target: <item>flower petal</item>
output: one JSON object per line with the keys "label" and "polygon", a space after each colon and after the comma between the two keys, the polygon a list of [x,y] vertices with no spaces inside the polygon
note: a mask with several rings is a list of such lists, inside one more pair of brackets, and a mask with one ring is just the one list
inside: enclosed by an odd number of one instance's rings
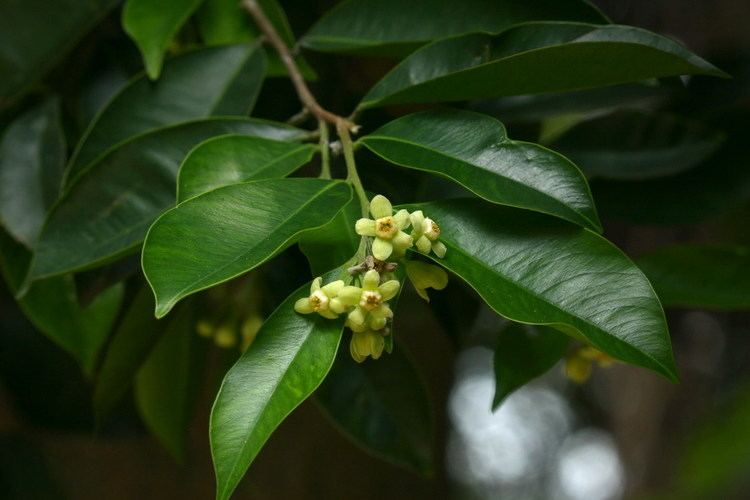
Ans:
{"label": "flower petal", "polygon": [[370,219],[366,218],[362,218],[357,220],[355,224],[355,232],[362,236],[371,236],[371,237],[376,235],[376,224],[375,220]]}
{"label": "flower petal", "polygon": [[358,363],[362,363],[366,358],[366,356],[363,356],[358,353],[356,347],[355,335],[353,335],[351,340],[350,341],[350,354],[354,360]]}
{"label": "flower petal", "polygon": [[378,286],[380,282],[380,276],[377,270],[368,270],[365,274],[362,280],[363,285],[363,289],[371,291],[373,290],[377,290]]}
{"label": "flower petal", "polygon": [[422,253],[427,254],[429,253],[432,247],[432,243],[430,241],[426,236],[422,235],[417,239],[416,244],[417,249]]}
{"label": "flower petal", "polygon": [[422,211],[418,210],[410,214],[410,221],[413,228],[413,233],[417,233],[415,237],[420,236],[424,233],[424,228],[423,223],[425,218]]}
{"label": "flower petal", "polygon": [[346,311],[347,305],[342,302],[337,296],[336,298],[332,298],[328,306],[331,311],[337,315],[342,313]]}
{"label": "flower petal", "polygon": [[313,309],[310,303],[309,298],[305,297],[300,299],[295,302],[294,308],[296,312],[303,314],[308,314],[313,312]]}
{"label": "flower petal", "polygon": [[393,252],[393,246],[391,242],[380,238],[375,238],[372,245],[372,251],[374,258],[383,261],[387,260]]}
{"label": "flower petal", "polygon": [[402,251],[413,246],[413,238],[403,231],[399,231],[394,237],[392,241],[393,246],[400,251]]}
{"label": "flower petal", "polygon": [[321,290],[322,290],[325,295],[331,298],[336,297],[340,291],[345,285],[343,280],[337,280],[323,286]]}
{"label": "flower petal", "polygon": [[337,298],[344,304],[348,306],[353,306],[357,304],[361,298],[362,290],[360,287],[352,286],[344,286],[339,292]]}
{"label": "flower petal", "polygon": [[447,251],[447,247],[441,242],[440,241],[436,241],[431,244],[432,250],[436,255],[437,257],[442,258],[444,257]]}
{"label": "flower petal", "polygon": [[387,301],[394,297],[397,293],[400,287],[400,284],[398,280],[389,280],[378,287],[378,291],[380,292],[383,301]]}
{"label": "flower petal", "polygon": [[322,277],[316,277],[313,281],[311,285],[310,292],[312,294],[317,291],[320,290],[322,282]]}
{"label": "flower petal", "polygon": [[384,339],[382,335],[376,333],[372,333],[370,341],[370,354],[373,359],[378,359],[382,354],[384,347]]}
{"label": "flower petal", "polygon": [[393,211],[392,206],[389,200],[385,197],[381,195],[377,195],[370,201],[370,211],[374,218],[377,219],[393,215]]}
{"label": "flower petal", "polygon": [[355,327],[358,327],[365,324],[365,316],[366,312],[360,307],[357,307],[349,313],[348,318],[349,323]]}
{"label": "flower petal", "polygon": [[402,230],[406,228],[410,223],[409,212],[405,209],[400,209],[393,217],[395,222],[398,228]]}
{"label": "flower petal", "polygon": [[318,312],[321,316],[327,319],[335,319],[337,318],[337,314],[328,309],[324,310],[320,309]]}
{"label": "flower petal", "polygon": [[368,325],[372,330],[380,330],[385,327],[387,323],[386,317],[373,315],[371,314],[369,318]]}

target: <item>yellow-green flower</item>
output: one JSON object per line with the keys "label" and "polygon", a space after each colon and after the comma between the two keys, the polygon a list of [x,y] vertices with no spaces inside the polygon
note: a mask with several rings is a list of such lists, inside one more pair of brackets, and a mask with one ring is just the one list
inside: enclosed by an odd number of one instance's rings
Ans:
{"label": "yellow-green flower", "polygon": [[370,355],[373,359],[378,359],[382,354],[384,347],[384,337],[380,332],[367,329],[361,332],[353,332],[350,344],[350,353],[352,357],[356,362],[361,363]]}
{"label": "yellow-green flower", "polygon": [[427,288],[432,288],[436,290],[442,290],[447,286],[448,280],[448,274],[440,267],[417,260],[407,261],[406,268],[407,275],[420,297],[429,303],[429,297],[426,291]]}
{"label": "yellow-green flower", "polygon": [[370,204],[370,211],[374,219],[362,218],[355,223],[355,230],[359,235],[373,237],[372,253],[375,258],[382,261],[387,260],[391,255],[402,256],[407,248],[413,245],[412,237],[403,231],[409,224],[409,215],[407,211],[402,209],[394,215],[392,206],[389,200],[381,195],[375,195]]}
{"label": "yellow-green flower", "polygon": [[356,332],[363,332],[368,329],[379,330],[385,327],[388,319],[393,317],[393,313],[386,302],[395,296],[400,288],[398,280],[390,280],[380,284],[380,274],[373,269],[364,274],[361,288],[353,286],[344,287],[338,297],[341,302],[347,306],[354,306],[353,310],[348,314],[346,325]]}
{"label": "yellow-green flower", "polygon": [[439,258],[443,258],[447,250],[446,246],[438,240],[441,231],[439,225],[433,220],[424,216],[423,212],[420,210],[410,214],[410,221],[413,229],[412,230],[411,236],[418,250],[424,254],[429,254],[432,250]]}
{"label": "yellow-green flower", "polygon": [[307,314],[315,312],[328,319],[334,319],[346,310],[346,306],[338,297],[339,292],[345,287],[343,280],[338,280],[322,286],[322,278],[318,277],[313,280],[309,297],[298,299],[294,306],[295,311],[302,314]]}

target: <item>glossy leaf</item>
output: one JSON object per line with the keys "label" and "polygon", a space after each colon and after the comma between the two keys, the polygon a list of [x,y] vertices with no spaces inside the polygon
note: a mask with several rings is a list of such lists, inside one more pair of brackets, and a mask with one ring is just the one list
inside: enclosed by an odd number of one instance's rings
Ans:
{"label": "glossy leaf", "polygon": [[301,235],[299,243],[300,250],[304,253],[308,260],[310,267],[313,276],[320,276],[327,271],[342,265],[355,255],[360,244],[361,237],[354,230],[354,224],[361,216],[361,208],[357,197],[353,197],[332,220],[322,227],[306,232]]}
{"label": "glossy leaf", "polygon": [[93,403],[96,420],[101,423],[111,414],[131,386],[138,370],[146,359],[171,322],[166,320],[159,321],[153,316],[154,300],[150,289],[144,287],[136,295],[115,332],[105,355],[94,390]]}
{"label": "glossy leaf", "polygon": [[466,0],[459,2],[448,0],[411,0],[407,9],[400,0],[348,0],[342,2],[319,20],[301,40],[305,47],[321,51],[354,53],[376,55],[403,55],[432,40],[473,32],[484,32],[497,33],[516,24],[532,21],[557,20],[603,23],[608,21],[595,7],[584,1],[539,0],[532,2],[517,0],[498,0],[491,2],[480,0]]}
{"label": "glossy leaf", "polygon": [[376,456],[426,475],[431,474],[434,466],[433,425],[429,399],[419,374],[400,346],[391,354],[382,356],[379,360],[368,360],[360,364],[352,359],[347,349],[340,349],[333,367],[323,383],[315,393],[316,400],[340,430],[357,444]]}
{"label": "glossy leaf", "polygon": [[138,136],[106,154],[87,169],[67,191],[52,209],[41,233],[28,280],[61,274],[102,264],[136,249],[142,241],[149,226],[163,211],[174,205],[177,169],[181,161],[194,146],[210,137],[232,133],[238,133],[280,139],[294,139],[302,137],[303,132],[292,127],[267,121],[235,118],[218,118],[180,124]]}
{"label": "glossy leaf", "polygon": [[135,398],[139,412],[149,429],[179,462],[183,461],[185,453],[185,439],[192,414],[197,378],[200,366],[197,347],[198,337],[194,329],[194,309],[186,305],[174,317],[168,329],[158,342],[138,372],[135,381]]}
{"label": "glossy leaf", "polygon": [[532,380],[542,375],[552,368],[561,358],[565,353],[570,340],[564,334],[552,328],[540,326],[534,327],[516,324],[510,324],[499,336],[494,355],[494,369],[496,386],[493,402],[493,410],[497,409],[502,403],[506,397]]}
{"label": "glossy leaf", "polygon": [[383,158],[396,164],[449,178],[491,202],[529,209],[553,215],[596,230],[601,230],[591,194],[585,179],[575,165],[562,156],[538,145],[509,139],[502,123],[491,117],[471,112],[454,110],[441,110],[416,113],[393,121],[360,140],[364,145]]}
{"label": "glossy leaf", "polygon": [[[118,4],[120,0],[93,0],[83,2],[79,0],[3,0],[0,4],[0,46],[2,50],[0,57],[0,110],[12,103],[67,55],[77,42],[113,8]],[[39,22],[43,12],[44,18],[55,22]]]}
{"label": "glossy leaf", "polygon": [[396,104],[463,100],[499,96],[580,90],[670,76],[700,74],[722,77],[724,73],[672,40],[638,28],[614,25],[601,26],[578,23],[540,23],[523,24],[496,35],[472,34],[437,41],[415,52],[399,64],[372,88],[359,105],[360,109]]}
{"label": "glossy leaf", "polygon": [[296,241],[301,232],[327,224],[351,198],[351,188],[344,182],[305,178],[264,180],[226,186],[190,199],[163,214],[150,228],[143,247],[142,267],[156,297],[156,317],[162,317],[181,299],[191,294],[234,278],[263,263]]}
{"label": "glossy leaf", "polygon": [[258,137],[235,135],[228,135],[210,139],[200,144],[190,152],[183,162],[178,173],[177,190],[177,200],[181,201],[222,186],[252,180],[285,177],[309,161],[316,149],[315,145],[284,142]]}
{"label": "glossy leaf", "polygon": [[517,322],[552,326],[576,338],[582,339],[618,359],[654,370],[672,380],[676,379],[675,367],[664,313],[657,297],[645,276],[622,252],[600,236],[586,229],[566,224],[542,215],[498,206],[492,207],[478,200],[459,199],[412,206],[423,211],[441,225],[441,239],[448,248],[444,259],[432,259],[462,278],[500,315]]}
{"label": "glossy leaf", "polygon": [[212,454],[217,481],[217,500],[227,500],[246,471],[272,433],[285,418],[320,385],[333,364],[343,331],[343,319],[331,320],[315,315],[299,315],[293,309],[295,300],[309,295],[309,282],[288,297],[266,321],[252,344],[226,375],[213,406],[209,430]]}
{"label": "glossy leaf", "polygon": [[250,45],[244,44],[191,51],[173,59],[165,65],[164,73],[158,82],[151,82],[142,74],[136,77],[123,87],[98,114],[85,133],[72,157],[68,168],[66,185],[70,185],[73,180],[92,163],[113,147],[137,135],[180,122],[217,115],[246,115],[253,107],[264,77],[265,57],[258,44]]}
{"label": "glossy leaf", "polygon": [[707,159],[721,146],[724,135],[696,121],[669,114],[652,114],[636,111],[618,113],[583,122],[574,127],[553,143],[551,147],[569,157],[590,176],[615,179],[636,180],[672,175],[693,168]]}
{"label": "glossy leaf", "polygon": [[146,71],[151,79],[157,79],[160,74],[165,52],[183,25],[198,7],[202,0],[164,0],[157,2],[150,0],[127,0],[122,15],[122,23],[124,31],[133,39],[142,54]]}
{"label": "glossy leaf", "polygon": [[[115,321],[122,301],[124,288],[120,283],[101,292],[91,303],[84,307],[79,304],[75,283],[72,276],[60,276],[35,283],[19,301],[20,308],[36,328],[77,360],[86,375],[91,375],[95,366],[98,355]],[[23,276],[29,261],[28,252],[0,231],[0,267],[11,292],[16,292],[22,284]]]}
{"label": "glossy leaf", "polygon": [[6,130],[0,143],[0,222],[14,238],[29,248],[33,247],[44,220],[48,208],[57,199],[65,161],[65,142],[60,123],[59,99],[51,98],[35,106],[15,120]]}
{"label": "glossy leaf", "polygon": [[714,246],[695,244],[671,246],[657,250],[639,258],[636,262],[650,280],[663,304],[669,307],[691,307],[724,310],[737,310],[750,309],[750,248],[739,246]]}

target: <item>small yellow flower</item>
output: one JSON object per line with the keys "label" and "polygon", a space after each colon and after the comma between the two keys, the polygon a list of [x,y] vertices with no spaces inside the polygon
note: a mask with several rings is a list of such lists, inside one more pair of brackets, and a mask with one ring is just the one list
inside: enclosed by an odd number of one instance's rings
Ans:
{"label": "small yellow flower", "polygon": [[196,325],[196,330],[199,335],[206,338],[210,338],[214,335],[215,326],[210,322],[206,320],[199,320]]}
{"label": "small yellow flower", "polygon": [[380,332],[367,329],[360,332],[353,332],[350,344],[350,353],[352,357],[356,362],[361,363],[370,355],[373,359],[378,359],[382,354],[384,347],[384,337]]}
{"label": "small yellow flower", "polygon": [[356,332],[362,332],[368,329],[379,330],[385,327],[388,319],[393,317],[393,313],[389,306],[386,302],[396,295],[400,287],[400,283],[396,280],[390,280],[380,284],[380,274],[373,269],[364,274],[362,282],[362,288],[351,286],[342,289],[338,298],[347,306],[354,306],[353,310],[348,314],[346,325]]}
{"label": "small yellow flower", "polygon": [[564,372],[567,377],[577,383],[581,384],[589,379],[593,370],[594,364],[600,367],[610,367],[615,361],[615,359],[593,347],[589,346],[582,346],[566,358],[564,368]]}
{"label": "small yellow flower", "polygon": [[346,307],[338,297],[339,292],[345,287],[343,280],[338,280],[322,286],[322,278],[318,277],[313,280],[309,297],[298,299],[294,306],[295,311],[302,314],[309,314],[315,312],[328,319],[334,319],[346,310]]}
{"label": "small yellow flower", "polygon": [[372,252],[375,258],[382,261],[387,260],[391,255],[402,256],[407,248],[413,245],[412,237],[403,231],[409,224],[409,213],[403,209],[394,214],[390,201],[382,195],[375,195],[370,204],[370,211],[374,219],[362,218],[355,223],[355,230],[359,235],[373,237]]}
{"label": "small yellow flower", "polygon": [[263,318],[257,314],[251,314],[242,323],[240,332],[242,340],[240,348],[244,352],[252,344],[256,337],[258,332],[263,324]]}
{"label": "small yellow flower", "polygon": [[213,338],[214,342],[218,347],[225,348],[229,348],[235,346],[237,342],[237,332],[232,326],[228,325],[222,325],[215,330]]}
{"label": "small yellow flower", "polygon": [[420,210],[410,214],[410,221],[413,229],[412,230],[411,236],[418,250],[424,254],[429,254],[431,250],[440,258],[444,257],[447,250],[446,246],[438,240],[441,232],[439,225],[433,220],[424,216],[423,212]]}
{"label": "small yellow flower", "polygon": [[436,290],[442,290],[447,286],[448,280],[448,275],[443,269],[435,265],[416,260],[407,261],[406,269],[407,275],[414,286],[417,292],[425,301],[429,302],[429,297],[426,291],[427,288],[432,288]]}

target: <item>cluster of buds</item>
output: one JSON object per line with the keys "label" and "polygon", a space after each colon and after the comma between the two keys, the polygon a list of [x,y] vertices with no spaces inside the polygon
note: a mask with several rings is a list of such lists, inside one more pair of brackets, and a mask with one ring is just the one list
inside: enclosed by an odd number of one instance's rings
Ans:
{"label": "cluster of buds", "polygon": [[390,330],[386,327],[393,314],[387,302],[397,294],[401,284],[394,279],[381,282],[381,277],[377,270],[369,270],[363,276],[361,282],[362,286],[346,285],[342,279],[323,285],[320,276],[312,282],[309,296],[298,300],[294,307],[296,312],[303,314],[315,313],[332,320],[342,314],[346,314],[346,324],[353,332],[350,347],[351,356],[358,362],[364,361],[369,356],[377,360],[381,355],[384,347],[384,336],[388,335]]}
{"label": "cluster of buds", "polygon": [[[433,252],[440,258],[444,257],[447,247],[439,241],[440,231],[439,225],[433,220],[425,216],[421,210],[410,213],[403,208],[394,214],[392,205],[388,199],[381,195],[376,195],[370,202],[370,212],[374,219],[364,218],[359,219],[355,225],[355,231],[362,236],[374,238],[372,245],[372,254],[374,258],[383,261],[391,257],[400,258],[405,254],[406,250],[416,245],[417,250],[425,254]],[[412,229],[410,235],[405,232],[410,225]]]}
{"label": "cluster of buds", "polygon": [[594,364],[602,367],[607,367],[614,363],[614,358],[590,346],[584,346],[577,349],[566,357],[563,369],[567,378],[579,384],[586,382],[590,378]]}

